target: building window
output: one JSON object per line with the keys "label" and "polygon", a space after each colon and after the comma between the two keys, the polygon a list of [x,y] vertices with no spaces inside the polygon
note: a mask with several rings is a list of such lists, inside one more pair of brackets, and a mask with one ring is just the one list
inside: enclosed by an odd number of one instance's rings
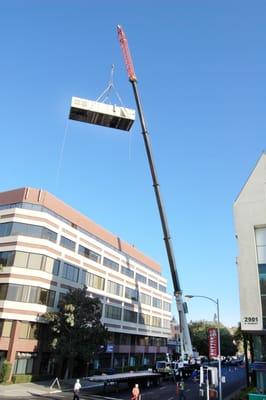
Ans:
{"label": "building window", "polygon": [[83,256],[96,262],[99,263],[101,262],[101,258],[100,254],[96,253],[96,252],[89,249],[81,245],[79,245],[79,254]]}
{"label": "building window", "polygon": [[256,242],[257,252],[258,268],[260,287],[261,301],[262,309],[263,329],[266,329],[266,228],[256,228],[255,231]]}
{"label": "building window", "polygon": [[64,263],[63,265],[63,269],[62,276],[64,279],[69,280],[74,282],[78,282],[79,274],[79,268],[74,266],[67,263]]}
{"label": "building window", "polygon": [[171,312],[171,304],[167,302],[163,301],[163,309],[168,312]]}
{"label": "building window", "polygon": [[152,326],[157,327],[161,327],[161,318],[154,316],[152,318]]}
{"label": "building window", "polygon": [[135,289],[130,288],[126,287],[125,290],[125,297],[134,301],[138,301],[138,291]]}
{"label": "building window", "polygon": [[151,305],[151,296],[144,293],[141,293],[140,295],[141,303],[142,303],[146,305]]}
{"label": "building window", "polygon": [[121,314],[122,310],[121,308],[110,305],[106,305],[105,308],[105,317],[108,318],[112,319],[121,320]]}
{"label": "building window", "polygon": [[84,270],[82,270],[82,283],[89,287],[92,287],[96,289],[103,290],[104,290],[105,279],[97,275],[91,273]]}
{"label": "building window", "polygon": [[162,308],[162,300],[157,298],[153,298],[153,307],[160,308]]}
{"label": "building window", "polygon": [[44,255],[31,253],[29,254],[28,255],[28,260],[27,267],[31,269],[42,270],[44,265],[45,257]]}
{"label": "building window", "polygon": [[135,312],[130,310],[124,309],[124,321],[136,323],[137,321],[137,312]]}
{"label": "building window", "polygon": [[34,357],[35,358],[36,357],[36,353],[22,353],[18,352],[17,355],[17,359],[15,360],[14,367],[14,373],[15,375],[24,374],[31,374],[33,370]]}
{"label": "building window", "polygon": [[50,270],[52,266],[52,274],[57,276],[59,275],[60,261],[60,260],[53,259],[49,257],[47,257],[46,267],[46,271],[50,273],[51,273]]}
{"label": "building window", "polygon": [[266,337],[262,335],[255,335],[253,336],[254,344],[254,361],[261,361],[265,362],[266,360]]}
{"label": "building window", "polygon": [[45,227],[36,225],[22,223],[16,222],[10,222],[6,223],[0,224],[0,237],[16,235],[21,235],[39,238],[46,239],[53,242],[56,242],[57,238],[57,234],[51,230]]}
{"label": "building window", "polygon": [[61,236],[60,243],[61,246],[68,249],[72,251],[76,251],[75,250],[76,243],[73,241],[63,236]]}
{"label": "building window", "polygon": [[163,285],[159,284],[159,290],[162,292],[166,293],[166,287]]}
{"label": "building window", "polygon": [[144,275],[137,273],[136,274],[136,280],[145,284],[146,284],[147,280],[147,279]]}
{"label": "building window", "polygon": [[10,300],[20,302],[22,298],[23,285],[22,287],[22,285],[10,284],[9,283],[7,291],[6,300]]}
{"label": "building window", "polygon": [[0,284],[0,300],[8,300],[13,301],[30,303],[39,304],[43,304],[50,307],[54,307],[55,291],[50,290],[38,287],[32,286],[13,284]]}
{"label": "building window", "polygon": [[42,226],[41,233],[41,237],[42,239],[46,239],[53,242],[56,242],[57,238],[57,234],[51,230],[47,228],[43,227]]}
{"label": "building window", "polygon": [[14,260],[14,264],[12,264],[16,267],[23,268],[27,268],[28,259],[29,253],[24,252],[20,251],[16,251],[15,253]]}
{"label": "building window", "polygon": [[123,295],[123,287],[122,285],[112,281],[108,281],[107,284],[107,292],[108,292],[115,295],[122,297]]}
{"label": "building window", "polygon": [[104,257],[103,260],[103,265],[116,271],[119,271],[119,264],[108,258]]}
{"label": "building window", "polygon": [[0,266],[4,267],[7,266],[12,266],[14,262],[15,251],[3,251],[5,252],[0,252]]}
{"label": "building window", "polygon": [[139,316],[139,323],[142,324],[146,325],[150,325],[150,315],[142,313],[140,313]]}
{"label": "building window", "polygon": [[48,298],[48,290],[43,288],[40,288],[39,300],[39,304],[47,304]]}
{"label": "building window", "polygon": [[[260,289],[261,295],[266,295],[266,264],[260,264],[258,265],[259,273],[260,285]],[[266,316],[266,312],[264,315]]]}
{"label": "building window", "polygon": [[11,232],[12,223],[10,222],[6,223],[4,223],[0,224],[0,237],[9,236],[10,236]]}
{"label": "building window", "polygon": [[148,285],[156,289],[157,289],[157,282],[153,281],[155,280],[148,279]]}
{"label": "building window", "polygon": [[1,319],[0,322],[0,337],[5,337],[9,338],[11,336],[12,322],[11,320],[7,320]]}
{"label": "building window", "polygon": [[60,261],[44,255],[36,253],[30,253],[19,251],[6,251],[4,252],[0,252],[0,265],[5,267],[12,266],[22,268],[26,268],[39,270],[43,270],[54,275],[58,275],[59,269]]}
{"label": "building window", "polygon": [[170,329],[170,320],[167,320],[163,319],[163,328]]}
{"label": "building window", "polygon": [[7,284],[0,284],[0,300],[4,300],[6,299],[8,286]]}
{"label": "building window", "polygon": [[48,290],[48,296],[46,305],[49,307],[53,307],[54,305],[55,300],[55,296],[56,292],[51,290]]}
{"label": "building window", "polygon": [[130,269],[126,267],[122,266],[121,269],[121,273],[131,278],[134,278],[134,271],[133,271]]}
{"label": "building window", "polygon": [[21,322],[20,327],[19,338],[22,339],[37,339],[38,337],[38,324],[34,323],[26,322]]}
{"label": "building window", "polygon": [[258,264],[266,264],[266,228],[256,228],[255,231],[256,240],[257,250],[257,254]]}

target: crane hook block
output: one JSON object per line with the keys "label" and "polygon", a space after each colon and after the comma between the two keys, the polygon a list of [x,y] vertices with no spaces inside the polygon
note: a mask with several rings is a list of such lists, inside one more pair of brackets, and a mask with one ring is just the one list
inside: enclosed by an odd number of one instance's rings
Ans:
{"label": "crane hook block", "polygon": [[135,119],[135,110],[110,104],[103,103],[91,100],[84,99],[76,97],[72,97],[71,108],[70,107],[69,119],[113,128],[122,130],[129,131]]}

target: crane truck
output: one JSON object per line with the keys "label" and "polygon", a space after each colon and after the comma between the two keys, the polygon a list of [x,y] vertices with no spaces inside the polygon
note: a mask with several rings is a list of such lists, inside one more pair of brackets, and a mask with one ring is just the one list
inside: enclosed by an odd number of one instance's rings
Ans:
{"label": "crane truck", "polygon": [[179,319],[180,331],[181,356],[183,360],[188,357],[192,358],[194,354],[193,353],[192,345],[186,317],[187,308],[182,296],[182,292],[178,276],[174,254],[167,220],[160,191],[160,186],[158,180],[153,158],[151,144],[148,131],[146,125],[137,85],[137,79],[127,39],[124,31],[120,25],[117,25],[117,31],[119,40],[129,80],[132,85],[140,122],[147,156],[155,194],[157,204],[158,208],[164,237],[163,237],[166,249],[172,280]]}

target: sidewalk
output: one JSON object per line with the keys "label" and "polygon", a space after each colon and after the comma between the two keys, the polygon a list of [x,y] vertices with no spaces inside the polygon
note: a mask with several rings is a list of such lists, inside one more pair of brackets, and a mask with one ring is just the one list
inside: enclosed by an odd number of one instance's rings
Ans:
{"label": "sidewalk", "polygon": [[[41,395],[64,392],[73,390],[75,379],[64,382],[60,380],[61,391],[56,384],[51,389],[50,387],[54,381],[44,381],[28,383],[12,384],[7,385],[1,384],[0,387],[0,399],[14,399],[18,397],[27,397],[29,398],[34,395]],[[102,386],[102,384],[90,382],[88,380],[84,380],[80,380],[82,388],[90,388]],[[232,393],[228,396],[224,397],[223,400],[230,400],[234,399],[236,395],[240,392],[240,389]]]}
{"label": "sidewalk", "polygon": [[[53,388],[49,387],[52,385],[53,381],[48,381],[14,384],[0,384],[0,399],[14,399],[17,397],[29,397],[35,395],[42,395],[55,393],[59,393],[63,391],[72,391],[74,386],[75,380],[71,380],[64,382],[60,381],[61,391],[55,383]],[[102,386],[102,384],[94,383],[81,379],[80,381],[83,388],[89,388]]]}
{"label": "sidewalk", "polygon": [[233,400],[235,399],[237,395],[239,395],[242,389],[244,389],[245,388],[241,388],[241,389],[239,389],[234,392],[233,392],[229,395],[225,397],[224,396],[224,400]]}

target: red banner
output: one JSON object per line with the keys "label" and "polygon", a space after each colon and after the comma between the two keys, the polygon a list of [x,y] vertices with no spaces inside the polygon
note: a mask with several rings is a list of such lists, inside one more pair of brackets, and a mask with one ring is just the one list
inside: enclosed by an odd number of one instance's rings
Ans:
{"label": "red banner", "polygon": [[209,328],[208,331],[208,338],[209,354],[209,358],[213,358],[218,356],[218,332],[217,328]]}

